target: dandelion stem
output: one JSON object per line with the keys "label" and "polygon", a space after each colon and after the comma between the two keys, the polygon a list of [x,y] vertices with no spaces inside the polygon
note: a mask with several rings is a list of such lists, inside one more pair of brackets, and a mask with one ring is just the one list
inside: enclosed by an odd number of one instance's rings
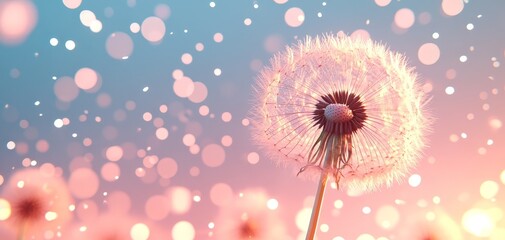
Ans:
{"label": "dandelion stem", "polygon": [[306,240],[313,240],[314,238],[318,223],[320,212],[325,191],[328,178],[328,174],[326,172],[322,172],[321,175],[318,188],[316,193],[316,197],[314,203],[311,217],[309,226],[306,237]]}
{"label": "dandelion stem", "polygon": [[[316,194],[312,212],[306,237],[306,240],[313,240],[314,238],[318,223],[320,212],[322,205],[322,203],[324,196],[328,179],[328,171],[322,171],[321,174],[318,187]],[[333,146],[332,141],[328,141],[326,145],[325,157],[324,158],[323,169],[327,169],[325,168],[332,165],[330,160],[333,150]]]}

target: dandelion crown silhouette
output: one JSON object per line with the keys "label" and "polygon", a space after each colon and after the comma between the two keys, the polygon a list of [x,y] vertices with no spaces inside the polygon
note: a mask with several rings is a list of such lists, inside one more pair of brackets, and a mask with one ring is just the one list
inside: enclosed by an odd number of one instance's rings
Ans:
{"label": "dandelion crown silhouette", "polygon": [[384,46],[369,40],[327,34],[321,37],[309,37],[273,57],[270,66],[263,69],[259,75],[254,87],[253,134],[256,143],[262,147],[270,158],[281,164],[294,164],[298,175],[313,178],[322,174],[327,175],[336,183],[337,187],[344,186],[359,190],[372,190],[401,179],[415,165],[425,143],[425,134],[431,122],[424,108],[426,98],[417,81],[417,77],[412,68],[408,67],[404,56],[391,51]]}

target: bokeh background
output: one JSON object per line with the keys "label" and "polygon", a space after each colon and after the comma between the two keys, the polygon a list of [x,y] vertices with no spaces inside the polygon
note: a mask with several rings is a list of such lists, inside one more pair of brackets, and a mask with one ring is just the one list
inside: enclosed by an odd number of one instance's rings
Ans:
{"label": "bokeh background", "polygon": [[[113,210],[136,219],[129,232],[133,239],[211,239],[225,239],[233,234],[234,226],[244,220],[244,211],[259,212],[259,222],[283,227],[283,234],[275,235],[270,227],[258,227],[264,239],[303,239],[317,184],[297,178],[292,169],[277,166],[251,142],[248,110],[252,107],[252,86],[259,71],[276,52],[308,36],[341,32],[354,37],[369,38],[387,45],[390,49],[404,54],[418,73],[422,89],[432,97],[429,108],[436,120],[428,137],[429,144],[417,166],[402,182],[376,192],[362,193],[332,188],[327,192],[317,234],[319,239],[381,239],[505,239],[505,129],[505,70],[505,0],[484,0],[400,1],[395,0],[333,1],[262,0],[256,1],[174,1],[152,0],[91,1],[71,0],[56,1],[0,0],[0,190],[6,189],[11,175],[25,168],[37,168],[64,179],[72,195],[72,220],[56,232],[45,232],[43,239],[65,239],[77,228],[82,232],[87,222]],[[0,219],[5,220],[6,204],[0,200]],[[1,220],[2,231],[9,231]]]}

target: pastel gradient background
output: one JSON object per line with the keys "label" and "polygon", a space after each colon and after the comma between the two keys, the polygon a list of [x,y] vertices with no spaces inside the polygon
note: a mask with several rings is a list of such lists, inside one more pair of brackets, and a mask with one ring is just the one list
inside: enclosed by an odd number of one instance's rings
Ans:
{"label": "pastel gradient background", "polygon": [[[308,35],[342,32],[355,37],[369,37],[405,55],[418,73],[423,90],[433,97],[428,107],[437,120],[428,138],[429,145],[415,170],[402,182],[377,192],[357,193],[332,189],[326,193],[317,239],[494,239],[505,239],[505,70],[505,1],[497,0],[390,1],[386,0],[348,1],[298,1],[294,0],[226,1],[163,1],[159,0],[85,1],[70,0],[58,1],[0,0],[0,189],[14,172],[25,167],[52,167],[68,182],[77,209],[84,204],[93,207],[93,211],[75,211],[71,225],[110,210],[109,196],[116,194],[132,202],[126,211],[140,222],[148,222],[168,239],[213,239],[221,219],[237,216],[224,216],[237,197],[256,191],[265,194],[267,201],[262,206],[285,226],[286,239],[303,239],[317,184],[297,178],[291,169],[278,167],[251,143],[248,122],[248,112],[252,105],[252,85],[258,72],[274,53]],[[75,171],[82,168],[93,169],[82,174],[86,180],[91,175],[98,177],[99,181],[76,181]],[[159,201],[169,203],[160,211]],[[91,189],[89,194],[82,194],[82,189]],[[75,74],[84,67],[84,75]]]}

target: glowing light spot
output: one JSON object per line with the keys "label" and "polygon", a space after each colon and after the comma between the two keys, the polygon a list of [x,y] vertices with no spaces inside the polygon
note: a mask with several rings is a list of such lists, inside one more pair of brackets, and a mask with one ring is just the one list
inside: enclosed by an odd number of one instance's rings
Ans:
{"label": "glowing light spot", "polygon": [[51,38],[50,41],[50,45],[53,46],[57,46],[59,42],[58,39],[54,38]]}
{"label": "glowing light spot", "polygon": [[161,177],[167,179],[171,178],[176,175],[177,171],[178,171],[178,167],[177,163],[174,159],[166,157],[167,158],[163,158],[160,160],[159,161],[157,165],[157,171],[160,176]]}
{"label": "glowing light spot", "polygon": [[130,24],[130,31],[133,33],[138,33],[140,30],[140,24],[139,24],[135,22],[134,22]]}
{"label": "glowing light spot", "polygon": [[372,235],[365,233],[364,233],[360,235],[355,239],[358,240],[375,240],[375,239]]}
{"label": "glowing light spot", "polygon": [[0,221],[3,221],[9,218],[11,214],[11,208],[10,204],[7,200],[0,198]]}
{"label": "glowing light spot", "polygon": [[287,0],[274,0],[275,3],[279,4],[283,4],[289,1]]}
{"label": "glowing light spot", "polygon": [[233,142],[233,138],[229,135],[224,135],[221,139],[221,144],[226,147],[227,147],[231,146]]}
{"label": "glowing light spot", "polygon": [[468,23],[466,26],[467,30],[471,31],[472,30],[474,29],[474,25],[472,23]]}
{"label": "glowing light spot", "polygon": [[56,220],[58,216],[56,212],[48,211],[47,213],[46,211],[45,218],[46,220],[50,222]]}
{"label": "glowing light spot", "polygon": [[123,156],[123,149],[119,146],[115,145],[117,146],[111,146],[106,149],[106,154],[105,152],[106,158],[110,161],[119,161]]}
{"label": "glowing light spot", "polygon": [[178,221],[173,227],[171,233],[173,240],[191,240],[195,239],[196,232],[193,226],[190,222],[184,221]]}
{"label": "glowing light spot", "polygon": [[247,155],[247,160],[249,163],[254,165],[258,163],[259,161],[259,154],[255,152],[252,152]]}
{"label": "glowing light spot", "polygon": [[63,0],[63,4],[68,8],[71,9],[75,9],[79,7],[81,5],[82,1],[83,0]]}
{"label": "glowing light spot", "polygon": [[214,71],[214,75],[216,76],[220,76],[222,72],[220,68],[215,68]]}
{"label": "glowing light spot", "polygon": [[278,208],[279,204],[279,202],[275,199],[269,199],[267,202],[267,208],[271,210],[276,210]]}
{"label": "glowing light spot", "polygon": [[[7,149],[11,150],[15,149],[16,145],[16,143],[12,141],[8,141],[6,145]],[[63,123],[61,123],[61,126],[63,126]],[[56,124],[55,125],[56,127]]]}
{"label": "glowing light spot", "polygon": [[138,224],[134,224],[130,230],[130,235],[132,239],[133,240],[146,240],[149,238],[150,232],[149,227],[146,225],[142,223],[136,223]]}
{"label": "glowing light spot", "polygon": [[400,217],[399,211],[394,207],[389,205],[387,205],[380,207],[377,211],[375,216],[375,220],[378,225],[384,229],[392,229],[398,224]]}
{"label": "glowing light spot", "polygon": [[503,170],[500,175],[500,179],[503,184],[505,184],[505,170]]}
{"label": "glowing light spot", "polygon": [[156,137],[160,140],[166,140],[168,138],[169,134],[169,133],[168,129],[161,127],[156,130]]}
{"label": "glowing light spot", "polygon": [[414,12],[411,10],[407,8],[401,8],[403,9],[399,9],[395,14],[394,19],[395,24],[400,28],[404,29],[408,29],[409,28],[414,24],[415,20]]}
{"label": "glowing light spot", "polygon": [[74,41],[72,40],[68,40],[65,42],[65,46],[67,50],[71,50],[70,51],[75,49],[76,45]]}
{"label": "glowing light spot", "polygon": [[287,25],[291,27],[298,27],[302,25],[305,19],[305,17],[304,13],[302,9],[295,7],[291,7],[293,8],[290,8],[285,12],[284,19]]}
{"label": "glowing light spot", "polygon": [[208,106],[204,105],[203,105],[199,107],[199,114],[203,116],[207,116],[210,112],[210,110]]}
{"label": "glowing light spot", "polygon": [[81,89],[86,90],[93,89],[91,88],[95,87],[98,81],[98,75],[93,69],[89,68],[80,68],[76,73],[74,77],[75,84]]}
{"label": "glowing light spot", "polygon": [[170,207],[169,198],[163,195],[154,195],[150,197],[149,197],[145,204],[145,212],[148,217],[153,220],[158,221],[163,219],[166,218],[169,213]]}
{"label": "glowing light spot", "polygon": [[370,39],[370,35],[368,31],[363,29],[357,29],[352,33],[350,37],[353,39],[360,39],[365,40]]}
{"label": "glowing light spot", "polygon": [[143,37],[150,42],[156,43],[162,40],[165,34],[166,29],[163,20],[157,17],[153,16],[147,18],[142,22],[141,27],[141,32]]}
{"label": "glowing light spot", "polygon": [[190,210],[192,202],[191,200],[192,198],[190,190],[184,187],[178,186],[180,187],[175,187],[171,188],[168,194],[169,194],[170,198],[169,200],[173,213],[182,215],[186,213]]}
{"label": "glowing light spot", "polygon": [[38,16],[37,9],[34,4],[30,1],[26,0],[5,0],[0,2],[0,41],[6,44],[13,45],[19,44],[23,42],[33,30],[36,24]]}
{"label": "glowing light spot", "polygon": [[207,166],[212,167],[217,167],[223,164],[225,160],[225,150],[220,145],[214,144],[209,144],[203,148],[201,155],[203,163]]}
{"label": "glowing light spot", "polygon": [[244,18],[244,25],[249,26],[252,24],[252,20],[250,18],[246,18],[245,20]]}
{"label": "glowing light spot", "polygon": [[195,89],[195,86],[191,78],[185,76],[183,77],[175,80],[173,86],[173,90],[175,94],[179,97],[184,98],[188,97],[192,95]]}
{"label": "glowing light spot", "polygon": [[181,57],[181,61],[182,63],[187,65],[191,64],[193,59],[191,54],[187,53],[184,53]]}
{"label": "glowing light spot", "polygon": [[210,190],[210,196],[211,202],[217,206],[224,206],[230,203],[233,198],[233,191],[231,187],[228,184],[224,183],[218,183],[214,185],[213,185]]}
{"label": "glowing light spot", "polygon": [[439,60],[440,56],[440,50],[438,46],[436,44],[432,43],[424,43],[418,50],[418,57],[421,63],[425,64],[426,65],[431,65],[435,63]]}
{"label": "glowing light spot", "polygon": [[325,232],[325,233],[329,231],[329,226],[326,224],[321,224],[320,229],[321,232]]}
{"label": "glowing light spot", "polygon": [[461,57],[460,55],[459,61],[463,63],[467,61],[468,60],[467,56],[463,55]]}
{"label": "glowing light spot", "polygon": [[133,47],[133,42],[131,38],[128,34],[121,32],[115,32],[110,35],[109,36],[106,41],[106,50],[109,56],[115,59],[119,60],[123,60],[128,59],[131,54],[132,54],[134,46]]}
{"label": "glowing light spot", "polygon": [[188,98],[191,102],[196,103],[200,103],[204,101],[207,97],[208,93],[208,90],[205,84],[201,82],[194,82],[194,90],[193,92]]}
{"label": "glowing light spot", "polygon": [[502,126],[502,121],[496,118],[493,118],[489,120],[489,124],[490,126],[493,130],[497,130],[501,128]]}
{"label": "glowing light spot", "polygon": [[196,141],[196,139],[194,135],[192,134],[185,134],[183,137],[183,144],[189,147],[190,146],[194,145]]}
{"label": "glowing light spot", "polygon": [[202,43],[197,43],[195,46],[195,50],[199,52],[203,51],[204,49],[204,44]]}
{"label": "glowing light spot", "polygon": [[310,218],[312,213],[312,209],[310,208],[303,208],[296,214],[295,221],[297,227],[300,231],[305,232],[307,231],[307,226],[308,228]]}
{"label": "glowing light spot", "polygon": [[119,165],[113,162],[108,162],[103,165],[100,172],[103,179],[109,182],[112,182],[118,180],[120,175],[120,170]]}
{"label": "glowing light spot", "polygon": [[454,87],[450,86],[447,86],[449,87],[446,87],[445,92],[447,95],[452,95],[456,92],[455,91]]}
{"label": "glowing light spot", "polygon": [[213,37],[213,40],[217,43],[219,43],[223,41],[224,39],[224,37],[222,33],[215,33]]}
{"label": "glowing light spot", "polygon": [[444,13],[449,16],[455,16],[459,14],[463,9],[464,8],[464,4],[463,0],[442,0],[441,6]]}
{"label": "glowing light spot", "polygon": [[91,23],[95,20],[96,20],[96,16],[95,15],[92,11],[88,10],[84,10],[80,12],[80,20],[83,25],[87,27],[90,27]]}
{"label": "glowing light spot", "polygon": [[224,112],[223,114],[222,112],[221,118],[223,122],[230,122],[232,120],[232,116],[230,112]]}
{"label": "glowing light spot", "polygon": [[84,199],[90,198],[95,195],[98,189],[99,185],[99,180],[95,172],[88,168],[80,168],[73,171],[70,176],[68,182],[69,189],[72,194],[77,198]]}
{"label": "glowing light spot", "polygon": [[487,180],[489,181],[484,181],[480,186],[480,192],[481,196],[485,199],[491,199],[495,197],[499,190],[499,185],[495,181]]}
{"label": "glowing light spot", "polygon": [[384,7],[390,4],[391,0],[375,0],[375,2],[378,6],[383,7]]}
{"label": "glowing light spot", "polygon": [[371,212],[371,208],[367,206],[366,206],[362,208],[362,212],[365,214],[370,214]]}
{"label": "glowing light spot", "polygon": [[464,213],[462,220],[462,224],[465,230],[475,236],[480,237],[489,237],[492,233],[495,227],[495,223],[489,214],[485,211],[477,208],[473,208]]}
{"label": "glowing light spot", "polygon": [[341,209],[342,208],[344,204],[342,200],[336,200],[334,203],[334,207],[338,209]]}
{"label": "glowing light spot", "polygon": [[421,183],[421,176],[417,174],[414,174],[410,176],[408,180],[410,186],[414,187],[418,187]]}
{"label": "glowing light spot", "polygon": [[212,9],[213,8],[216,6],[215,2],[210,2],[209,5]]}
{"label": "glowing light spot", "polygon": [[165,4],[158,4],[155,8],[155,15],[160,18],[164,20],[167,20],[169,18],[171,14],[171,10],[169,6]]}

